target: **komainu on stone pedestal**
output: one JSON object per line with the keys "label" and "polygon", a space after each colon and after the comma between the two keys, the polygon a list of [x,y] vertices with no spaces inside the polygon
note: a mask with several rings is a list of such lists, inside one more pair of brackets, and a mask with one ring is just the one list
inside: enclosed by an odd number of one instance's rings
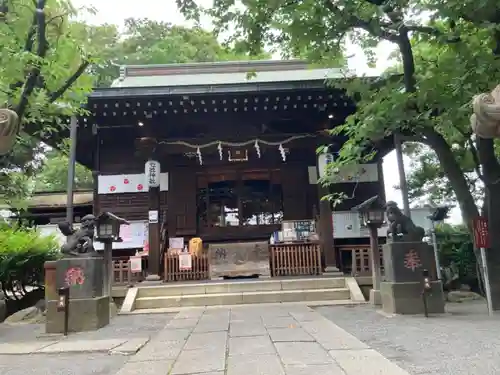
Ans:
{"label": "komainu on stone pedestal", "polygon": [[387,313],[404,314],[424,314],[424,309],[422,297],[423,286],[423,270],[429,271],[431,291],[428,297],[428,309],[429,313],[444,313],[444,297],[441,282],[437,280],[434,253],[433,247],[424,242],[409,242],[395,241],[383,245],[384,273],[385,280],[380,284],[380,292],[382,301],[383,311]]}
{"label": "komainu on stone pedestal", "polygon": [[58,225],[60,232],[68,238],[68,241],[62,246],[61,251],[66,257],[88,257],[97,255],[93,243],[96,223],[97,221],[95,215],[85,215],[81,221],[81,226],[79,229],[75,230],[70,223],[65,222]]}
{"label": "komainu on stone pedestal", "polygon": [[[99,329],[109,324],[110,318],[110,298],[106,295],[103,281],[105,272],[103,258],[95,256],[87,257],[79,256],[81,257],[64,258],[57,261],[56,270],[56,285],[57,289],[66,287],[69,288],[69,332],[75,332],[90,331]],[[64,326],[64,313],[57,310],[58,300],[49,300],[47,303],[46,326],[46,333],[62,333]]]}
{"label": "komainu on stone pedestal", "polygon": [[387,232],[387,238],[393,241],[410,242],[421,242],[425,234],[424,228],[415,225],[409,216],[404,215],[398,207],[397,203],[390,201],[386,203],[386,214],[389,225]]}
{"label": "komainu on stone pedestal", "polygon": [[[69,240],[62,246],[61,252],[66,256],[56,262],[55,271],[55,289],[69,288],[69,324],[68,328],[70,332],[79,332],[96,330],[109,324],[110,318],[110,296],[106,295],[104,286],[105,274],[104,259],[102,255],[96,252],[93,245],[94,235],[97,219],[92,215],[87,215],[82,218],[80,229],[75,230],[70,223],[63,223],[58,226],[60,230]],[[64,312],[57,310],[58,300],[51,299],[47,301],[46,325],[46,333],[62,333],[64,329]]]}

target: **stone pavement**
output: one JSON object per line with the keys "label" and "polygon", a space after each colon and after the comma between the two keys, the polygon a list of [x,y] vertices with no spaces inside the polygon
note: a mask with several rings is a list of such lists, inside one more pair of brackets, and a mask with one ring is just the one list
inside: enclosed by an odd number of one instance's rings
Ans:
{"label": "stone pavement", "polygon": [[48,335],[44,333],[44,325],[38,324],[22,324],[10,325],[4,324],[0,325],[0,356],[14,355],[41,354],[63,354],[95,353],[129,355],[135,354],[147,343],[152,335],[156,335],[170,320],[173,315],[155,315],[114,318],[111,324],[97,331],[72,334],[66,337],[62,335]]}
{"label": "stone pavement", "polygon": [[304,305],[283,305],[278,306],[264,305],[243,306],[212,309],[188,309],[180,312],[143,348],[126,363],[116,375],[185,375],[189,374],[206,375],[385,375],[408,375],[408,373],[336,325]]}

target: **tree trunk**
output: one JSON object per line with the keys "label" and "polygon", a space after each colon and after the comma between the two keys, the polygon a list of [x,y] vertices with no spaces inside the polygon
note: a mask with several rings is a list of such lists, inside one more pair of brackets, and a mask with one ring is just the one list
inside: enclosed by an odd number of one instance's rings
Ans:
{"label": "tree trunk", "polygon": [[477,142],[478,155],[481,163],[485,186],[485,205],[488,219],[490,248],[486,250],[487,263],[491,288],[493,310],[500,310],[500,231],[497,229],[500,228],[500,190],[500,165],[496,157],[494,149],[494,142],[490,139],[483,139],[478,137]]}
{"label": "tree trunk", "polygon": [[442,135],[433,130],[430,129],[423,132],[426,139],[424,143],[431,147],[435,151],[445,174],[450,182],[459,204],[462,216],[464,222],[471,231],[472,228],[472,220],[479,215],[478,208],[471,193],[463,172],[460,166],[457,162],[450,147]]}

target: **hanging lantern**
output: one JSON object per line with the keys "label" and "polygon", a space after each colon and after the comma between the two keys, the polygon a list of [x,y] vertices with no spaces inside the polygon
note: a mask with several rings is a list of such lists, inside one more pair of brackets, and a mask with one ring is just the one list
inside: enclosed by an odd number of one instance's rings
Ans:
{"label": "hanging lantern", "polygon": [[0,156],[5,155],[11,151],[15,142],[19,127],[19,120],[18,116],[14,111],[7,109],[0,109]]}
{"label": "hanging lantern", "polygon": [[333,162],[334,158],[333,154],[329,153],[321,153],[318,157],[318,167],[320,179],[326,175],[326,171],[327,165]]}
{"label": "hanging lantern", "polygon": [[148,187],[148,188],[159,187],[160,185],[160,178],[161,166],[159,162],[152,160],[148,160],[145,165],[146,183]]}

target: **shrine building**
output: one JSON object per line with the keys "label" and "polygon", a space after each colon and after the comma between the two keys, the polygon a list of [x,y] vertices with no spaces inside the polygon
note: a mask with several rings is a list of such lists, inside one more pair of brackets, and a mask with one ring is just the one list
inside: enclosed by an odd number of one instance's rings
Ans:
{"label": "shrine building", "polygon": [[[251,243],[281,244],[298,247],[302,244],[317,248],[322,260],[317,275],[332,269],[350,273],[370,263],[359,257],[360,252],[368,252],[368,232],[359,227],[359,221],[351,208],[375,195],[384,196],[381,157],[389,148],[370,163],[349,171],[340,171],[330,191],[344,193],[347,198],[334,208],[327,201],[319,199],[328,192],[318,184],[318,164],[324,168],[325,157],[317,156],[317,146],[328,145],[329,155],[334,156],[346,139],[341,136],[330,136],[326,130],[341,124],[355,109],[354,103],[334,83],[344,78],[338,69],[311,69],[304,61],[284,61],[253,61],[137,66],[123,66],[120,76],[110,88],[97,89],[90,95],[87,107],[91,114],[79,120],[77,139],[77,161],[94,171],[95,181],[93,204],[95,214],[108,211],[127,219],[132,225],[122,234],[124,243],[114,243],[114,249],[128,249],[131,255],[147,252],[147,273],[154,276],[168,273],[165,263],[173,243],[187,247],[191,238],[200,238],[206,251],[212,245],[229,249]],[[296,234],[304,223],[312,223],[304,237]]]}

